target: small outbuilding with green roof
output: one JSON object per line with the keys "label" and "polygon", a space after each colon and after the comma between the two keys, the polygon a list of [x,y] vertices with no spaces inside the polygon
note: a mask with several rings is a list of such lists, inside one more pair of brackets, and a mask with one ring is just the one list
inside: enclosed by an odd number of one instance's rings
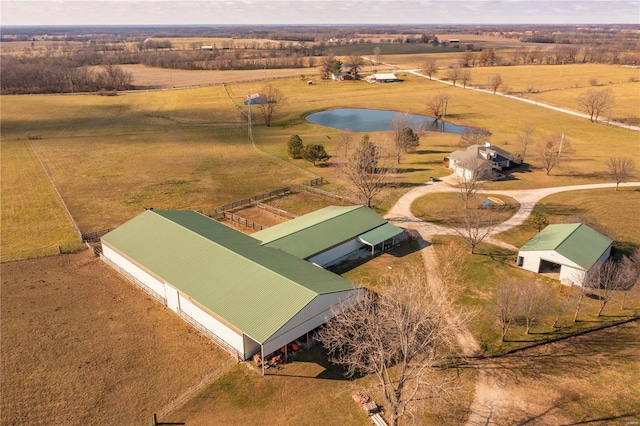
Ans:
{"label": "small outbuilding with green roof", "polygon": [[193,211],[151,210],[145,211],[102,237],[103,260],[241,360],[245,360],[257,353],[270,354],[321,325],[333,316],[333,307],[347,306],[360,298],[362,290],[348,280],[277,248],[266,246],[259,240]]}
{"label": "small outbuilding with green roof", "polygon": [[557,224],[549,225],[520,248],[517,259],[517,266],[538,273],[546,273],[557,274],[560,281],[566,284],[573,284],[582,286],[587,280],[590,272],[606,261],[610,256],[613,240],[582,223],[573,223],[571,224]]}

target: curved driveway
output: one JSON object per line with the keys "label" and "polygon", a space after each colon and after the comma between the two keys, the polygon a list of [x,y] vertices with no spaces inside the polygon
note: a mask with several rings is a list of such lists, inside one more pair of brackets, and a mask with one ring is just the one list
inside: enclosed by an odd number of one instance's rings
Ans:
{"label": "curved driveway", "polygon": [[[423,221],[413,215],[411,211],[411,204],[418,198],[430,194],[449,192],[455,192],[459,190],[446,182],[451,181],[452,175],[445,177],[441,182],[432,183],[417,187],[404,194],[390,210],[384,218],[398,225],[419,230],[425,239],[437,234],[454,234],[453,229],[432,223]],[[616,183],[603,183],[599,184],[591,184],[523,190],[484,190],[478,191],[479,194],[508,196],[518,201],[520,208],[511,218],[493,228],[490,235],[494,235],[523,224],[531,213],[535,205],[542,199],[550,195],[561,192],[579,190],[609,188],[615,188]],[[640,186],[640,182],[632,182],[628,183],[621,183],[619,187],[629,187]],[[497,242],[495,239],[488,242]]]}
{"label": "curved driveway", "polygon": [[[434,269],[437,261],[429,241],[434,235],[455,233],[452,229],[420,220],[411,213],[411,205],[416,199],[425,195],[446,192],[455,192],[459,190],[446,182],[453,182],[453,175],[444,178],[442,182],[432,183],[414,188],[401,197],[385,217],[396,225],[417,230],[419,234],[419,243],[432,290],[437,294],[441,292],[442,283]],[[465,424],[465,426],[476,426],[496,424],[493,420],[496,415],[520,405],[491,373],[491,365],[476,364],[476,377],[474,389],[474,395]],[[515,199],[521,204],[518,211],[510,218],[493,229],[492,234],[499,233],[520,225],[528,218],[536,203],[543,198],[559,192],[588,189],[615,188],[615,183],[605,183],[524,190],[503,190],[478,191],[482,194],[506,195]],[[474,357],[480,353],[480,347],[468,328],[459,330],[457,338],[460,348],[466,357]],[[490,237],[486,242],[518,251],[517,247]],[[640,182],[619,184],[623,187],[640,186]],[[455,311],[451,308],[451,316],[456,315]]]}

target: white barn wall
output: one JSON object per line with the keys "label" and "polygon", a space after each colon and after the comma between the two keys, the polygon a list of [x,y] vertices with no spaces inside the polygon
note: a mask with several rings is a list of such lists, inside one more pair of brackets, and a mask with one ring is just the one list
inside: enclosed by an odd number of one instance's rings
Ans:
{"label": "white barn wall", "polygon": [[248,336],[244,335],[243,337],[244,343],[244,356],[245,360],[248,359],[253,356],[253,355],[261,352],[261,348],[260,344],[256,342]]}
{"label": "white barn wall", "polygon": [[273,352],[308,332],[325,323],[327,319],[333,317],[331,310],[331,305],[339,305],[342,300],[353,296],[351,303],[360,298],[362,293],[361,291],[352,292],[350,291],[341,292],[319,295],[289,321],[263,344],[265,355]]}
{"label": "white barn wall", "polygon": [[243,336],[216,319],[206,312],[194,304],[181,294],[180,295],[179,302],[181,311],[186,314],[210,332],[218,337],[236,350],[242,357],[244,354],[244,345]]}
{"label": "white barn wall", "polygon": [[307,259],[309,262],[314,263],[323,267],[328,265],[332,262],[345,256],[359,249],[365,245],[355,238],[346,242],[321,253]]}
{"label": "white barn wall", "polygon": [[559,277],[561,282],[566,283],[569,281],[573,284],[582,286],[587,272],[580,268],[576,268],[571,266],[566,265],[562,265],[560,271]]}
{"label": "white barn wall", "polygon": [[164,283],[151,275],[138,266],[115,251],[107,245],[103,243],[102,246],[103,252],[103,256],[127,272],[136,279],[164,298],[166,298]]}

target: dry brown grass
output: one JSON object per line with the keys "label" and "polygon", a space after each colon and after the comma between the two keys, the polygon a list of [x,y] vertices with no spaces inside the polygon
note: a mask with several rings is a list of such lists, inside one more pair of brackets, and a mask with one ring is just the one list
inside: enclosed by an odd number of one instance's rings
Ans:
{"label": "dry brown grass", "polygon": [[631,425],[640,421],[640,397],[636,391],[640,383],[640,357],[640,322],[636,320],[628,324],[586,334],[492,360],[486,367],[501,388],[509,407],[492,420],[499,424],[596,424]]}
{"label": "dry brown grass", "polygon": [[122,65],[123,70],[130,72],[133,77],[133,85],[139,88],[160,88],[164,89],[175,88],[195,87],[246,82],[255,82],[277,78],[298,78],[305,75],[305,80],[318,78],[318,69],[314,68],[286,69],[250,70],[232,71],[179,70],[148,67],[141,65]]}
{"label": "dry brown grass", "polygon": [[153,414],[232,358],[166,308],[86,251],[80,254],[45,257],[39,259],[2,263],[1,346],[2,372],[0,379],[2,394],[0,401],[3,425],[51,424],[66,425],[108,424],[119,425],[146,424]]}

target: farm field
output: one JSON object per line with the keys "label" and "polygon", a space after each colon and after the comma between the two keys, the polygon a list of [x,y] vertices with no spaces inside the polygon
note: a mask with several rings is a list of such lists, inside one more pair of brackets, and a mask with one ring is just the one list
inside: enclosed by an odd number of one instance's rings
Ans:
{"label": "farm field", "polygon": [[[305,114],[334,107],[364,107],[426,114],[426,100],[440,89],[453,94],[448,119],[458,124],[491,129],[493,144],[517,151],[517,136],[528,125],[536,127],[535,138],[564,131],[577,153],[547,177],[531,154],[531,167],[518,168],[511,178],[486,185],[491,189],[534,188],[610,181],[604,163],[609,156],[630,156],[640,164],[639,134],[492,95],[451,87],[399,72],[403,83],[384,85],[350,82],[315,81],[310,87],[296,73],[265,82],[256,74],[225,78],[225,86],[119,94],[110,98],[91,95],[59,96],[3,96],[2,135],[2,332],[5,339],[15,339],[18,350],[3,345],[2,387],[16,389],[2,398],[3,423],[8,406],[17,423],[50,421],[67,424],[148,422],[148,416],[227,360],[226,354],[87,253],[11,262],[5,260],[47,255],[78,244],[77,235],[46,176],[47,171],[83,233],[116,227],[148,207],[208,211],[222,204],[321,176],[328,182],[320,188],[348,196],[347,186],[331,165],[316,168],[303,160],[287,160],[286,142],[291,134],[299,134],[305,143],[323,143],[331,155],[336,155],[340,132],[305,122]],[[228,424],[268,424],[272,418],[290,425],[312,404],[310,417],[332,425],[339,410],[351,424],[366,424],[367,420],[349,397],[354,388],[365,383],[320,376],[326,367],[316,358],[287,365],[257,386],[257,395],[240,391],[241,385],[258,381],[243,365],[234,367],[185,406],[171,415],[171,421],[204,424],[211,417]],[[627,334],[637,332],[637,322],[627,328],[599,332],[621,342],[619,350],[610,355],[604,341],[577,340],[575,353],[583,355],[586,362],[566,372],[552,362],[533,372],[526,370],[522,383],[498,373],[518,398],[524,399],[526,383],[535,388],[541,402],[504,415],[505,422],[524,421],[549,409],[552,421],[588,421],[623,415],[633,420],[638,377],[630,377],[631,389],[621,384],[615,388],[626,402],[605,398],[595,405],[593,417],[584,417],[572,386],[581,386],[592,404],[608,373],[589,364],[606,365],[615,377],[622,377],[640,361],[633,356],[638,342]],[[639,192],[610,190],[606,195],[567,193],[543,202],[541,210],[560,221],[566,206],[616,229],[616,236],[629,246],[639,246],[635,216]],[[458,146],[459,135],[423,133],[419,150],[402,157],[394,185],[376,207],[383,214],[406,190],[448,173],[441,160]],[[498,283],[515,274],[507,265],[514,255],[483,245],[462,291],[461,303],[484,305]],[[272,127],[254,126],[255,147],[248,141],[242,98],[270,82],[288,98]],[[373,287],[382,274],[406,265],[421,265],[420,254],[412,246],[351,268],[344,276]],[[421,417],[435,424],[459,424],[465,415],[473,385],[472,371],[463,371],[463,392],[457,408],[425,407]],[[274,201],[273,205],[300,215],[325,205],[326,200],[290,197]],[[622,90],[621,114],[633,114],[636,82],[621,81],[612,85]],[[519,345],[497,348],[495,325],[486,318],[473,331],[498,351]],[[568,104],[577,88],[554,87],[541,78],[560,105]],[[19,381],[33,365],[20,362],[28,354],[38,353],[38,368],[28,381]],[[173,86],[174,75],[163,71],[146,78]],[[594,301],[587,301],[582,326],[592,325]],[[502,237],[511,242],[520,242],[530,230],[521,229]],[[548,395],[536,381],[542,378],[562,390]],[[14,409],[26,397],[47,406]],[[585,370],[594,376],[593,386],[575,378]],[[610,67],[597,71],[599,81],[608,81]],[[256,221],[266,216],[253,209],[245,213]],[[371,134],[374,139],[389,144],[387,133]],[[175,366],[188,361],[182,376],[177,378]],[[607,321],[620,313],[609,306]],[[184,354],[177,344],[185,341],[190,353]],[[539,359],[556,361],[543,350]],[[555,350],[573,353],[560,344]],[[51,382],[43,391],[35,385]],[[124,298],[134,301],[122,308]],[[33,324],[40,324],[28,339]],[[281,220],[271,216],[268,225]],[[56,324],[55,332],[44,324]],[[21,367],[6,375],[15,364]],[[282,410],[285,401],[294,401]]]}
{"label": "farm field", "polygon": [[2,363],[0,407],[3,425],[63,424],[68,425],[109,424],[147,424],[152,415],[231,359],[225,352],[159,303],[96,258],[88,250],[77,254],[52,256],[35,259],[2,263],[1,312],[2,320],[1,329],[3,342],[0,353]]}
{"label": "farm field", "polygon": [[[257,93],[266,82],[248,82],[192,89],[123,94],[113,97],[89,95],[63,96],[3,96],[2,149],[10,152],[19,149],[28,136],[82,232],[86,233],[114,227],[130,218],[146,207],[195,209],[206,212],[221,204],[321,176],[329,183],[323,188],[347,196],[346,184],[331,167],[315,167],[302,160],[287,160],[286,141],[291,134],[299,134],[305,143],[323,143],[330,155],[335,155],[340,131],[308,123],[303,117],[308,113],[336,107],[366,107],[424,114],[426,99],[443,87],[439,83],[401,74],[405,81],[399,84],[373,85],[362,82],[337,82],[321,81],[311,86],[296,78],[272,80],[272,84],[281,90],[287,99],[271,128],[257,123],[253,130],[257,151],[248,140],[242,100],[248,92]],[[452,96],[448,117],[453,123],[490,129],[492,142],[507,149],[518,150],[517,138],[526,126],[535,126],[534,138],[563,131],[577,153],[548,175],[535,167],[537,160],[532,156],[533,167],[516,169],[510,179],[489,184],[490,189],[512,189],[607,181],[605,161],[608,157],[626,155],[640,161],[636,133],[525,104],[498,96],[456,88],[445,87]],[[403,157],[395,180],[397,185],[378,204],[381,211],[388,209],[407,188],[424,183],[432,176],[442,176],[449,173],[442,165],[442,159],[458,147],[459,135],[428,132],[422,135],[420,149]],[[16,209],[11,203],[18,203],[26,188],[2,185],[2,197],[9,203],[2,213],[3,227],[10,229],[39,221],[40,216],[34,211],[22,216],[16,226],[8,213]],[[3,258],[17,258],[12,252],[38,249],[44,244],[26,240],[25,247],[3,251]],[[18,170],[18,157],[9,155],[2,158],[2,170]],[[390,143],[385,131],[372,135],[375,141]],[[49,203],[56,203],[52,191]]]}

